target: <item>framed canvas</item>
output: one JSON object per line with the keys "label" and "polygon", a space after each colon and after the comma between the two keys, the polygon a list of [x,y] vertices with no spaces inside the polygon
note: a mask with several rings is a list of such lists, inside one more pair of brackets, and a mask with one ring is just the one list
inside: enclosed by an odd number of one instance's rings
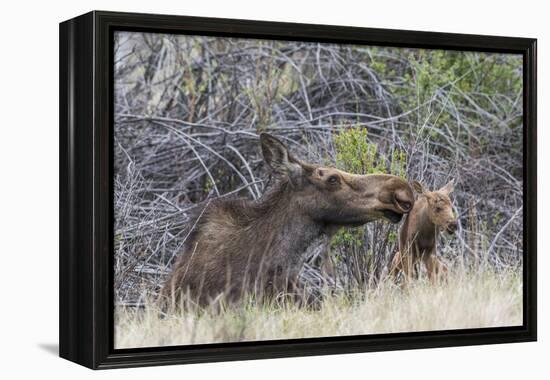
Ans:
{"label": "framed canvas", "polygon": [[60,356],[92,369],[530,341],[536,340],[536,45],[535,39],[93,11],[60,24]]}

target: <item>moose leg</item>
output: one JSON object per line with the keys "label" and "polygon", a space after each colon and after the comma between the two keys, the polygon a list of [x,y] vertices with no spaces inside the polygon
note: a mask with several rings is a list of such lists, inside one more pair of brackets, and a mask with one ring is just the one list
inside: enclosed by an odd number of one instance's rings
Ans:
{"label": "moose leg", "polygon": [[441,279],[448,271],[446,266],[439,260],[435,254],[431,254],[424,257],[424,263],[426,267],[428,274],[429,278],[432,282],[436,282],[436,280]]}
{"label": "moose leg", "polygon": [[402,270],[404,277],[404,279],[403,284],[410,283],[412,279],[413,263],[412,256],[410,252],[408,252],[408,253],[401,257],[401,264]]}
{"label": "moose leg", "polygon": [[401,259],[402,261],[401,254],[398,250],[392,259],[390,266],[390,271],[389,273],[394,283],[397,283],[397,279],[399,274],[403,269]]}
{"label": "moose leg", "polygon": [[444,279],[447,277],[448,271],[447,265],[440,259],[435,256],[434,255],[434,259],[437,266],[436,269],[437,274],[439,279]]}
{"label": "moose leg", "polygon": [[436,274],[436,264],[434,261],[434,256],[432,255],[424,255],[423,260],[424,264],[425,264],[428,276],[431,282],[435,282]]}

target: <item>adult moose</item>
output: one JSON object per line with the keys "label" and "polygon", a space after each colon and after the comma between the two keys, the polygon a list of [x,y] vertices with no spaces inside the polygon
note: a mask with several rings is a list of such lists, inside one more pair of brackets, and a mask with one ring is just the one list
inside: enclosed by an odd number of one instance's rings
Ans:
{"label": "adult moose", "polygon": [[182,293],[202,306],[221,299],[232,304],[249,292],[260,298],[274,296],[282,292],[291,293],[296,290],[296,280],[305,260],[306,252],[313,246],[330,243],[330,239],[341,226],[359,226],[378,219],[384,218],[394,223],[399,222],[403,214],[410,211],[414,202],[414,195],[406,180],[390,175],[355,175],[336,169],[303,162],[292,155],[281,141],[264,132],[260,136],[261,148],[265,163],[270,167],[277,179],[272,189],[256,201],[241,199],[219,199],[208,204],[199,214],[169,278],[162,291],[163,296],[176,301]]}
{"label": "adult moose", "polygon": [[454,182],[451,181],[437,191],[427,191],[421,183],[414,181],[413,186],[419,196],[410,212],[407,216],[400,230],[399,250],[392,259],[390,273],[396,282],[399,272],[403,273],[405,282],[409,281],[413,270],[418,269],[419,264],[424,262],[429,278],[433,281],[447,272],[447,268],[436,255],[437,240],[440,228],[453,235],[457,227],[456,217],[453,212],[452,204],[449,195],[454,189]]}

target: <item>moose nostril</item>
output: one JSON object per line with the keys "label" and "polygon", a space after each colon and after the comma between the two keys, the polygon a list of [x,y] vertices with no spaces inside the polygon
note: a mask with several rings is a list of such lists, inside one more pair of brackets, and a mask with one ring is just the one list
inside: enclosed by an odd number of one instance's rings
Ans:
{"label": "moose nostril", "polygon": [[397,207],[403,212],[408,212],[410,211],[412,207],[412,203],[407,201],[404,201],[397,199],[395,201]]}
{"label": "moose nostril", "polygon": [[414,203],[414,199],[408,192],[404,192],[400,190],[393,192],[393,202],[394,204],[401,212],[406,213],[410,212],[412,208]]}

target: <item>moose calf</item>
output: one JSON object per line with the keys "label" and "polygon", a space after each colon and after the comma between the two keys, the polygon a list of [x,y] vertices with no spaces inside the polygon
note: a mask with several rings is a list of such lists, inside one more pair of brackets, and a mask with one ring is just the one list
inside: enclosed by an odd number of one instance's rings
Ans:
{"label": "moose calf", "polygon": [[411,211],[407,216],[400,230],[399,238],[399,250],[394,256],[391,263],[390,274],[396,282],[399,273],[403,273],[405,282],[409,281],[413,270],[418,267],[420,263],[424,263],[429,277],[432,281],[447,273],[447,268],[436,255],[436,248],[439,229],[442,229],[453,235],[457,227],[457,223],[449,196],[454,188],[453,180],[437,191],[428,191],[417,181],[413,181],[413,187],[419,195]]}
{"label": "moose calf", "polygon": [[210,202],[200,211],[170,276],[161,292],[164,299],[175,300],[184,294],[195,303],[202,305],[212,304],[220,299],[231,304],[249,293],[262,298],[292,292],[308,251],[312,246],[330,243],[330,238],[341,226],[359,226],[375,220],[384,218],[394,223],[399,222],[403,214],[410,211],[414,202],[413,191],[405,180],[393,175],[355,175],[333,168],[303,162],[292,155],[281,141],[263,132],[260,136],[261,147],[265,163],[269,166],[277,178],[273,188],[256,201],[241,199],[220,199]]}

